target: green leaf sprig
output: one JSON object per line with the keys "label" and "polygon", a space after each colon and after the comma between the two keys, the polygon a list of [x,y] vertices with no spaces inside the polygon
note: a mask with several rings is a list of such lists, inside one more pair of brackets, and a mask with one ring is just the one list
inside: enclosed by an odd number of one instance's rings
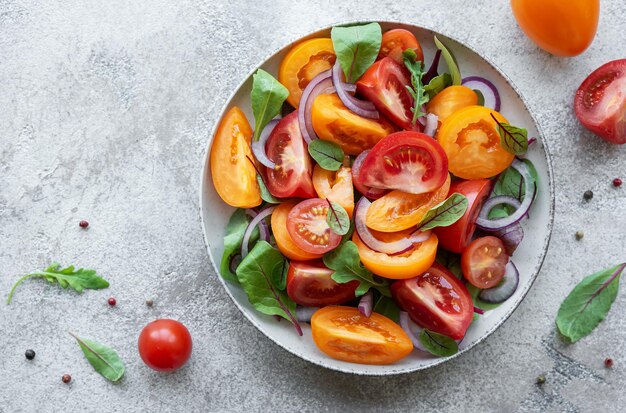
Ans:
{"label": "green leaf sprig", "polygon": [[504,122],[499,122],[493,113],[489,114],[497,124],[498,132],[500,136],[500,142],[502,147],[509,152],[515,155],[522,155],[526,153],[528,148],[528,134],[526,129],[517,127]]}
{"label": "green leaf sprig", "polygon": [[378,55],[380,49],[382,38],[382,31],[380,25],[374,22],[369,24],[345,27],[333,27],[331,31],[331,38],[333,43],[333,47],[342,69],[345,75],[347,82],[352,83],[359,79],[365,72],[375,61]]}
{"label": "green leaf sprig", "polygon": [[337,234],[342,236],[347,234],[350,230],[351,223],[349,216],[344,208],[340,204],[331,201],[327,199],[329,207],[327,214],[327,222],[331,230]]}
{"label": "green leaf sprig", "polygon": [[466,213],[469,203],[467,197],[459,193],[453,193],[452,195],[442,202],[430,209],[422,218],[418,224],[418,229],[424,231],[439,227],[450,226],[460,219]]}
{"label": "green leaf sprig", "polygon": [[125,372],[125,367],[123,362],[117,353],[111,348],[99,343],[79,337],[72,333],[68,333],[75,338],[88,361],[96,371],[104,377],[112,382],[117,382],[122,378]]}
{"label": "green leaf sprig", "polygon": [[277,204],[281,201],[275,197],[271,194],[264,181],[263,176],[260,170],[258,169],[256,164],[253,159],[246,155],[247,160],[252,164],[257,173],[256,176],[258,186],[259,184],[260,193],[262,200],[268,203],[273,204]]}
{"label": "green leaf sprig", "polygon": [[336,171],[340,169],[343,164],[344,157],[344,153],[341,147],[336,143],[321,139],[314,139],[308,146],[308,152],[312,157],[323,169],[331,171]]}
{"label": "green leaf sprig", "polygon": [[461,85],[462,81],[460,70],[457,62],[455,57],[449,49],[434,35],[434,41],[436,46],[442,53],[442,55],[449,69],[452,82],[452,85]]}
{"label": "green leaf sprig", "polygon": [[[237,276],[231,271],[230,262],[233,256],[240,253],[245,232],[249,224],[250,220],[244,209],[237,209],[231,216],[226,227],[226,233],[224,237],[224,251],[220,263],[220,273],[223,278],[232,283],[239,284]],[[255,242],[259,236],[259,229],[255,228],[251,236],[250,243]]]}
{"label": "green leaf sprig", "polygon": [[289,95],[288,89],[279,82],[271,75],[259,68],[253,76],[253,83],[250,97],[253,113],[255,120],[255,127],[252,140],[257,141],[262,131],[269,122],[276,116],[281,113],[283,104]]}
{"label": "green leaf sprig", "polygon": [[411,86],[406,85],[406,87],[414,101],[414,106],[411,110],[413,114],[412,120],[412,124],[415,125],[417,121],[418,117],[426,115],[421,109],[429,100],[429,95],[425,93],[425,89],[422,80],[425,73],[423,63],[417,59],[416,53],[412,49],[408,49],[403,52],[403,60],[405,65],[411,74]]}
{"label": "green leaf sprig", "polygon": [[56,284],[65,289],[69,287],[80,293],[86,289],[103,289],[109,287],[109,282],[97,275],[96,270],[79,268],[77,271],[73,265],[60,269],[60,264],[54,263],[42,271],[38,271],[22,276],[12,287],[6,300],[7,306],[11,301],[14,293],[17,286],[25,280],[29,278],[43,278],[52,284]]}
{"label": "green leaf sprig", "polygon": [[458,344],[451,338],[427,329],[423,329],[420,333],[418,337],[421,343],[431,354],[444,357],[452,356],[458,352]]}

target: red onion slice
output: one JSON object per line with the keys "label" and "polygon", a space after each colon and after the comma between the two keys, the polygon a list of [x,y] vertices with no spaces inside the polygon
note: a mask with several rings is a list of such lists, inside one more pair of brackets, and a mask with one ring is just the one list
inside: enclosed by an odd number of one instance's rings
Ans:
{"label": "red onion slice", "polygon": [[519,271],[510,259],[505,268],[505,274],[503,279],[497,286],[487,289],[482,290],[479,295],[480,299],[488,303],[498,304],[504,302],[514,294],[519,284]]}
{"label": "red onion slice", "polygon": [[419,335],[423,329],[412,322],[409,317],[408,313],[404,311],[399,311],[399,319],[400,325],[405,332],[409,337],[415,348],[423,352],[428,353],[428,351],[423,345],[419,339]]}
{"label": "red onion slice", "polygon": [[298,109],[298,123],[303,137],[307,144],[317,138],[312,124],[311,113],[311,109],[315,99],[319,94],[333,92],[328,88],[332,88],[331,70],[327,70],[314,77],[304,89],[301,97]]}
{"label": "red onion slice", "polygon": [[332,69],[332,79],[338,96],[342,102],[349,110],[362,117],[373,119],[379,119],[379,113],[371,102],[358,99],[348,93],[344,86],[346,83],[342,81],[342,71],[338,58]]}
{"label": "red onion slice", "polygon": [[380,188],[373,188],[362,185],[358,179],[359,174],[364,160],[371,150],[367,149],[359,154],[355,159],[353,163],[352,168],[353,183],[356,189],[362,194],[370,200],[374,200],[379,198],[383,196],[389,192],[389,190]]}
{"label": "red onion slice", "polygon": [[426,116],[426,120],[424,132],[427,136],[434,137],[438,127],[438,116],[434,114],[430,113],[429,112]]}
{"label": "red onion slice", "polygon": [[[256,215],[249,224],[245,231],[242,243],[241,252],[242,259],[246,257],[249,251],[249,245],[250,238],[255,227],[274,211],[275,207],[273,206],[263,210]],[[267,237],[269,240],[269,231]],[[259,230],[263,233],[262,229]]]}
{"label": "red onion slice", "polygon": [[360,313],[369,318],[371,316],[373,309],[373,294],[371,290],[361,297],[361,298],[358,305],[358,309]]}
{"label": "red onion slice", "polygon": [[271,169],[275,169],[275,163],[269,159],[266,153],[266,144],[268,139],[276,125],[278,124],[279,120],[276,119],[269,122],[265,127],[261,133],[258,141],[253,141],[251,145],[252,151],[256,159],[263,165]]}
{"label": "red onion slice", "polygon": [[498,91],[494,84],[490,81],[482,77],[476,76],[470,76],[462,80],[462,85],[463,85],[471,89],[479,90],[483,94],[485,102],[485,106],[493,109],[499,112],[501,108],[501,99]]}
{"label": "red onion slice", "polygon": [[297,305],[295,311],[298,322],[301,322],[310,323],[312,317],[314,313],[318,310],[319,310],[319,307],[311,307],[301,306]]}
{"label": "red onion slice", "polygon": [[483,315],[484,314],[484,310],[475,306],[474,305],[473,310],[474,312],[480,315]]}

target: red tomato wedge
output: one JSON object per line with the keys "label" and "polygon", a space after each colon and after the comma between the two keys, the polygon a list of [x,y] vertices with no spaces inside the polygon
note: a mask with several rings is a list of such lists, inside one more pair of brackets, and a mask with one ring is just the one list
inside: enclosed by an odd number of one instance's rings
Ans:
{"label": "red tomato wedge", "polygon": [[393,29],[383,33],[378,59],[381,59],[388,56],[398,63],[403,65],[403,51],[410,48],[415,51],[418,60],[423,62],[424,58],[421,46],[414,35],[410,31],[403,29]]}
{"label": "red tomato wedge", "polygon": [[392,133],[374,146],[363,162],[359,175],[359,182],[368,187],[388,189],[395,189],[414,194],[419,194],[436,190],[443,185],[448,176],[448,159],[441,145],[435,140],[425,134],[409,131]]}
{"label": "red tomato wedge", "polygon": [[290,261],[287,279],[287,292],[290,298],[299,305],[314,307],[321,307],[329,305],[337,305],[355,299],[355,292],[359,284],[357,280],[346,283],[336,283],[331,277],[334,271],[328,268],[320,261],[301,262],[295,261]]}
{"label": "red tomato wedge", "polygon": [[590,74],[577,90],[574,103],[576,115],[581,123],[592,132],[608,142],[615,144],[626,144],[626,58],[607,63]]}
{"label": "red tomato wedge", "polygon": [[398,305],[409,314],[412,320],[423,327],[456,340],[463,338],[473,318],[473,301],[468,291],[461,281],[457,278],[444,267],[436,263],[423,274],[413,278],[397,281],[391,285],[392,296]]}
{"label": "red tomato wedge", "polygon": [[287,223],[287,230],[293,241],[300,249],[312,254],[323,254],[337,247],[340,242],[342,237],[331,230],[327,222],[327,216],[329,209],[329,201],[318,198],[312,198],[301,202],[294,207],[289,213]]}
{"label": "red tomato wedge", "polygon": [[312,181],[313,165],[299,127],[297,117],[297,112],[294,111],[282,119],[273,130],[266,145],[267,157],[277,164],[274,169],[264,168],[266,172],[265,184],[272,195],[279,198],[295,197],[308,198],[315,197],[316,193]]}
{"label": "red tomato wedge", "polygon": [[488,236],[475,239],[464,251],[461,258],[461,266],[464,277],[473,285],[479,288],[483,289],[495,287],[503,278],[505,274],[505,268],[509,260],[504,244],[499,238],[492,236]]}
{"label": "red tomato wedge", "polygon": [[374,104],[376,108],[395,124],[400,127],[407,130],[420,130],[421,126],[417,121],[415,125],[411,124],[413,115],[411,111],[414,102],[412,97],[405,86],[410,85],[410,75],[407,69],[389,57],[386,57],[373,64],[357,82],[357,92]]}

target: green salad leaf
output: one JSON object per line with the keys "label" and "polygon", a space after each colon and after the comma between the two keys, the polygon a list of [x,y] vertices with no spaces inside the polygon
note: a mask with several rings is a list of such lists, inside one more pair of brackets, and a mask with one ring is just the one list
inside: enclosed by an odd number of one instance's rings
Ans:
{"label": "green salad leaf", "polygon": [[418,337],[423,346],[433,355],[444,357],[452,356],[458,352],[458,344],[451,338],[427,329],[423,329]]}
{"label": "green salad leaf", "polygon": [[526,129],[517,127],[504,122],[499,122],[492,112],[491,116],[497,124],[500,137],[500,142],[502,147],[509,152],[516,155],[522,155],[526,153],[528,148],[528,134]]}
{"label": "green salad leaf", "polygon": [[[522,202],[525,195],[525,184],[522,176],[515,168],[509,167],[498,176],[494,185],[491,196],[498,196],[502,195],[511,196]],[[500,205],[495,207],[490,211],[489,216],[490,219],[496,219],[506,217],[513,213],[515,209],[508,205]],[[535,167],[530,160],[526,159],[521,160],[528,165],[531,176],[536,184],[538,181],[538,174]]]}
{"label": "green salad leaf", "polygon": [[269,122],[275,117],[281,113],[283,103],[289,95],[288,89],[279,82],[271,75],[259,68],[253,76],[253,81],[251,93],[251,104],[255,121],[255,127],[252,140],[257,141],[262,131]]}
{"label": "green salad leaf", "polygon": [[125,372],[125,367],[123,362],[117,353],[112,349],[102,344],[86,339],[79,337],[72,333],[68,333],[75,338],[88,361],[96,371],[111,382],[117,382],[122,378]]}
{"label": "green salad leaf", "polygon": [[344,208],[339,204],[335,202],[332,202],[327,199],[329,207],[327,215],[327,222],[331,230],[337,234],[342,236],[347,234],[350,230],[351,224],[349,216]]}
{"label": "green salad leaf", "polygon": [[482,106],[484,106],[485,103],[485,99],[483,93],[479,90],[475,89],[473,90],[477,96],[477,105]]}
{"label": "green salad leaf", "polygon": [[333,142],[321,139],[314,139],[308,146],[308,151],[312,158],[325,170],[336,171],[343,165],[344,153],[340,146]]}
{"label": "green salad leaf", "polygon": [[[230,262],[233,256],[240,253],[245,232],[250,220],[244,209],[237,209],[231,216],[226,227],[226,233],[224,237],[224,251],[220,263],[220,273],[223,278],[232,283],[239,284],[236,274],[230,271]],[[256,227],[252,233],[250,242],[256,241],[259,236],[259,231]]]}
{"label": "green salad leaf", "polygon": [[446,250],[442,248],[438,248],[436,258],[436,262],[445,267],[451,272],[459,279],[463,279],[463,276],[461,266],[461,258],[460,254],[453,253]]}
{"label": "green salad leaf", "polygon": [[373,311],[383,315],[397,323],[399,323],[399,316],[400,310],[396,303],[391,298],[381,295],[376,302],[373,308]]}
{"label": "green salad leaf", "polygon": [[434,35],[434,41],[436,46],[442,53],[442,55],[448,67],[452,81],[452,85],[461,85],[462,81],[460,70],[457,63],[456,59],[450,50]]}
{"label": "green salad leaf", "polygon": [[281,201],[272,195],[266,185],[262,177],[259,173],[257,173],[256,178],[257,178],[257,182],[259,186],[262,200],[268,203],[273,204],[277,204],[281,202]]}
{"label": "green salad leaf", "polygon": [[411,110],[413,114],[412,120],[412,124],[415,125],[418,117],[426,115],[421,110],[422,106],[426,104],[429,100],[429,95],[425,93],[425,89],[422,80],[425,73],[423,63],[417,59],[416,53],[412,49],[408,49],[403,52],[403,60],[406,67],[411,74],[411,86],[407,85],[405,86],[413,98],[414,102],[414,106]]}
{"label": "green salad leaf", "polygon": [[380,49],[382,38],[382,31],[380,25],[374,22],[369,24],[344,27],[333,27],[331,31],[331,36],[335,53],[345,75],[347,82],[352,83],[359,79],[365,72],[375,61],[378,55]]}
{"label": "green salad leaf", "polygon": [[[466,287],[473,301],[475,307],[479,308],[483,310],[491,310],[498,307],[503,303],[490,303],[483,301],[479,298],[479,295],[482,290],[467,282]],[[478,314],[474,312],[474,317],[477,318]]]}
{"label": "green salad leaf", "polygon": [[418,224],[418,229],[424,231],[438,227],[450,226],[460,219],[465,213],[469,204],[467,197],[459,193],[454,193],[445,200],[432,208],[424,215]]}
{"label": "green salad leaf", "polygon": [[429,100],[434,98],[434,96],[441,92],[447,87],[452,85],[452,76],[448,73],[443,73],[431,79],[429,83],[424,87],[425,92],[428,94]]}

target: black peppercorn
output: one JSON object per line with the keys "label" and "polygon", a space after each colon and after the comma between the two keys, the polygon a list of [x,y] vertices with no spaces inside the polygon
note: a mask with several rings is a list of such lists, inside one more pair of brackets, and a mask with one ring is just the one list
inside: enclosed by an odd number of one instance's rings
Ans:
{"label": "black peppercorn", "polygon": [[36,354],[34,350],[30,349],[29,349],[25,351],[25,355],[26,359],[31,360],[33,360],[34,359]]}
{"label": "black peppercorn", "polygon": [[591,200],[593,197],[593,192],[590,190],[588,190],[584,192],[583,196],[586,201]]}

